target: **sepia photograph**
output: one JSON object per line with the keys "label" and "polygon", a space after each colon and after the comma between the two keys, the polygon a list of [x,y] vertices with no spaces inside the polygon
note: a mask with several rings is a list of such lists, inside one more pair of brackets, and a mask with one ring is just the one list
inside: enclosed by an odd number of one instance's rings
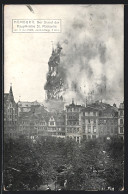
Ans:
{"label": "sepia photograph", "polygon": [[3,187],[3,191],[108,191],[124,191],[124,6],[120,4],[30,4],[10,4],[4,6],[4,127],[3,132],[4,136]]}

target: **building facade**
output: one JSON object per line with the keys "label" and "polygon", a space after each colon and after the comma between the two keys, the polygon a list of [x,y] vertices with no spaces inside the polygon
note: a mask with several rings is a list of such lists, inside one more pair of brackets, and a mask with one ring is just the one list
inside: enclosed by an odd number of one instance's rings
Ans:
{"label": "building facade", "polygon": [[81,114],[82,106],[80,105],[76,105],[75,106],[74,101],[71,102],[73,103],[67,106],[66,107],[66,121],[65,123],[66,127],[65,125],[66,138],[70,138],[75,140],[76,142],[80,143],[82,139],[82,127]]}
{"label": "building facade", "polygon": [[99,112],[99,135],[101,138],[110,137],[108,138],[113,137],[117,137],[118,133],[118,110],[116,109],[113,108],[115,107],[109,107],[104,110],[100,111]]}
{"label": "building facade", "polygon": [[31,111],[32,107],[35,108],[40,106],[40,104],[36,101],[32,102],[24,101],[19,101],[18,104],[18,115],[19,117],[23,114]]}
{"label": "building facade", "polygon": [[17,127],[18,129],[18,104],[15,102],[12,89],[12,86],[10,86],[10,90],[9,93],[5,93],[4,96],[4,138],[17,138],[18,136]]}
{"label": "building facade", "polygon": [[99,113],[98,109],[97,109],[94,107],[86,106],[88,107],[83,108],[81,117],[82,119],[82,125],[83,135],[83,139],[86,140],[95,139],[99,137],[99,128],[98,124],[99,120]]}
{"label": "building facade", "polygon": [[122,139],[124,139],[124,103],[120,103],[118,111],[118,137]]}
{"label": "building facade", "polygon": [[40,105],[37,101],[33,102],[15,102],[12,90],[12,86],[10,86],[10,92],[4,94],[4,133],[5,137],[15,138],[24,135],[27,137],[33,137],[50,136],[64,138],[69,138],[74,140],[79,143],[80,143],[82,139],[85,140],[95,139],[99,137],[103,139],[109,137],[109,138],[114,137],[119,137],[124,139],[124,105],[125,104],[121,103],[118,110],[115,104],[112,106],[108,104],[100,102],[96,102],[85,106],[83,105],[78,105],[74,103],[74,100],[72,100],[72,103],[66,106],[64,110],[59,109],[59,111],[48,111],[46,107]]}

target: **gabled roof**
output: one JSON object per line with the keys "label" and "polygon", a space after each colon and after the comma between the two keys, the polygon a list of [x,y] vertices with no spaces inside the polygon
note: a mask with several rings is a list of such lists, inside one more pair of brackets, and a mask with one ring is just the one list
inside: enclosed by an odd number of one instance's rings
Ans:
{"label": "gabled roof", "polygon": [[18,104],[20,107],[24,107],[25,108],[33,106],[40,105],[40,103],[36,101],[31,102],[25,101],[19,101]]}

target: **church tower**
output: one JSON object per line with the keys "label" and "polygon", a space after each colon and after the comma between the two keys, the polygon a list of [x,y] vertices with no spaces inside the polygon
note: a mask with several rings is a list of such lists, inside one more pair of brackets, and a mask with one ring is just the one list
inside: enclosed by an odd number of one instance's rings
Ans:
{"label": "church tower", "polygon": [[9,96],[8,94],[8,99],[10,102],[14,102],[14,98],[12,88],[12,83],[10,86]]}
{"label": "church tower", "polygon": [[46,100],[63,100],[62,92],[63,88],[63,81],[59,71],[60,61],[60,56],[62,48],[58,42],[56,49],[52,48],[52,53],[50,58],[49,59],[48,63],[49,69],[47,75],[47,80],[45,85],[44,88],[46,92]]}

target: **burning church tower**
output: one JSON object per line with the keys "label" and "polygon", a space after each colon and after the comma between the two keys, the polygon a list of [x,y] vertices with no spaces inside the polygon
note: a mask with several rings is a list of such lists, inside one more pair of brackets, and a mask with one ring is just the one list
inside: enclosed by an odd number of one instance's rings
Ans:
{"label": "burning church tower", "polygon": [[56,50],[53,47],[51,57],[49,59],[48,63],[49,69],[47,75],[47,81],[44,87],[44,88],[46,92],[46,100],[59,100],[63,101],[63,94],[62,96],[63,90],[63,83],[62,76],[61,76],[59,71],[60,61],[60,56],[62,48],[58,42]]}

